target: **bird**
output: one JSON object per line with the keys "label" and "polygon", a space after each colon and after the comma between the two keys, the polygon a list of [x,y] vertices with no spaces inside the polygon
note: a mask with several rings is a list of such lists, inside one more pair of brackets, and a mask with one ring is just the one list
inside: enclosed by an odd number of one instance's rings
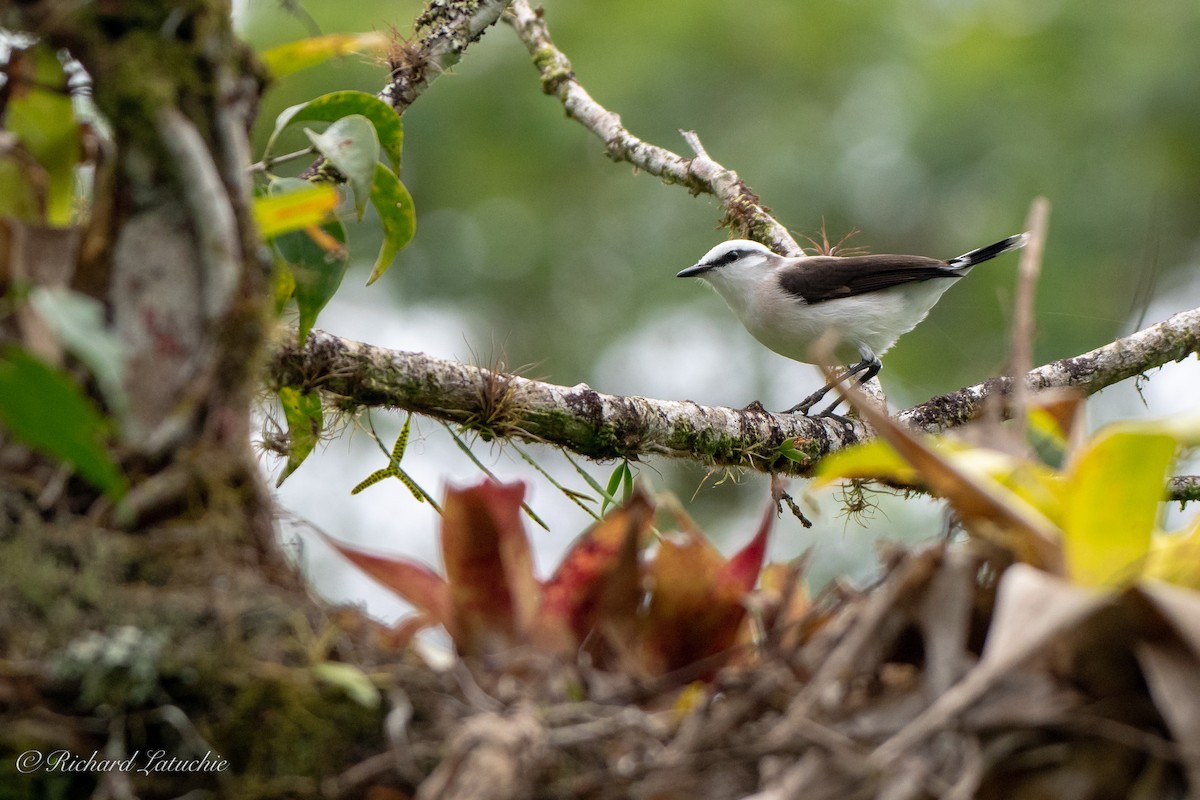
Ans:
{"label": "bird", "polygon": [[[783,413],[808,414],[836,384],[857,375],[859,386],[877,375],[883,366],[880,358],[902,336],[922,321],[947,289],[979,264],[1025,245],[1029,235],[1023,232],[948,260],[912,255],[875,254],[842,257],[829,255],[789,257],[777,254],[759,242],[741,239],[726,241],[712,248],[694,265],[676,273],[679,278],[701,278],[721,295],[740,322],[755,339],[776,353],[798,362],[814,363],[811,346],[832,331],[836,337],[835,358],[849,367],[846,372]],[[839,399],[815,416],[845,420],[833,412],[843,400]]]}

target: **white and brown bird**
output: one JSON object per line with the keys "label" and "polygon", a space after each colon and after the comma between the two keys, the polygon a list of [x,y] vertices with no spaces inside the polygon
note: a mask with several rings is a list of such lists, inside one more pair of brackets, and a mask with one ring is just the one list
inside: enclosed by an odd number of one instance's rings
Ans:
{"label": "white and brown bird", "polygon": [[[923,320],[944,292],[975,266],[1026,244],[1027,234],[1019,234],[948,260],[908,255],[814,256],[784,257],[757,242],[731,239],[711,249],[697,264],[679,272],[677,277],[698,277],[708,282],[725,300],[743,325],[759,342],[779,354],[799,362],[812,363],[811,347],[831,330],[836,338],[835,357],[850,367],[839,381],[857,375],[860,384],[877,375],[882,367],[880,357],[902,336]],[[832,381],[788,411],[807,414],[838,381]],[[818,415],[831,417],[839,399]]]}

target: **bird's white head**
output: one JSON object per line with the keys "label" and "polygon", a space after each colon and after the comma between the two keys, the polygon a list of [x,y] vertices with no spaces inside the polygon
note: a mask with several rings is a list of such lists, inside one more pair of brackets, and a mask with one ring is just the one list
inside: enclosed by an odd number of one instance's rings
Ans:
{"label": "bird's white head", "polygon": [[730,240],[717,245],[707,252],[696,264],[677,273],[677,277],[701,277],[713,283],[761,272],[764,267],[779,257],[768,248],[760,243],[748,240]]}

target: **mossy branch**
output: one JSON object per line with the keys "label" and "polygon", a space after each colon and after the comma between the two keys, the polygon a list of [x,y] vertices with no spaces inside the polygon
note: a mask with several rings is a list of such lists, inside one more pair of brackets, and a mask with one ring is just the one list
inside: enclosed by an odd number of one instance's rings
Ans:
{"label": "mossy branch", "polygon": [[[566,387],[415,353],[389,350],[314,331],[302,348],[290,343],[277,350],[269,368],[272,383],[328,392],[342,397],[341,406],[400,408],[458,424],[489,438],[509,438],[547,443],[595,459],[661,456],[689,459],[708,465],[736,466],[770,473],[806,474],[822,456],[871,437],[867,426],[770,412],[757,408],[739,409],[703,406],[693,402],[601,394],[584,384]],[[1193,309],[1085,354],[1041,366],[1026,374],[1031,390],[1072,387],[1090,395],[1105,387],[1200,351],[1200,309]],[[936,432],[958,427],[977,416],[986,397],[1010,393],[1010,379],[997,379],[944,395],[900,412],[897,418],[919,431]],[[795,445],[792,459],[781,455],[788,442]]]}

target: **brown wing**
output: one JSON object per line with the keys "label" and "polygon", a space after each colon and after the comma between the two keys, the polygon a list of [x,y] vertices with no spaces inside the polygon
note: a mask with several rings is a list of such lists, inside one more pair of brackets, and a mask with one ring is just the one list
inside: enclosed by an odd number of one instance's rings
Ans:
{"label": "brown wing", "polygon": [[919,256],[880,254],[854,257],[812,257],[781,271],[778,276],[779,284],[784,291],[811,305],[834,299],[869,293],[908,283],[938,278],[962,277],[956,270],[947,268],[946,262]]}

